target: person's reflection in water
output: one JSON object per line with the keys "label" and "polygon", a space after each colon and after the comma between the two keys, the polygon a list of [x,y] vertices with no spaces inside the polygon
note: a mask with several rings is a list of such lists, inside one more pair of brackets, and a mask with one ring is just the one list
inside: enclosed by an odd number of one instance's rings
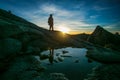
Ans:
{"label": "person's reflection in water", "polygon": [[52,48],[50,48],[49,60],[50,63],[53,64],[54,56],[54,49]]}

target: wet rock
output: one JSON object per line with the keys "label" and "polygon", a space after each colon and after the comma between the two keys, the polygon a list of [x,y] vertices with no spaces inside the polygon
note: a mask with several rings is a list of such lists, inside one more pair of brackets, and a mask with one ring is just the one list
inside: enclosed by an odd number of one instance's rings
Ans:
{"label": "wet rock", "polygon": [[120,64],[103,64],[105,65],[100,65],[94,68],[91,74],[88,74],[88,77],[85,79],[83,80],[119,80],[120,78],[120,67],[119,69],[120,65]]}
{"label": "wet rock", "polygon": [[57,57],[58,61],[62,62],[64,59],[65,58],[59,57],[58,58]]}
{"label": "wet rock", "polygon": [[59,56],[60,54],[61,53],[56,53],[56,56]]}
{"label": "wet rock", "polygon": [[73,56],[67,55],[59,55],[62,57],[71,57]]}
{"label": "wet rock", "polygon": [[64,74],[60,73],[51,73],[50,76],[50,80],[68,80],[70,79],[66,78]]}
{"label": "wet rock", "polygon": [[44,60],[49,58],[49,55],[42,54],[41,56],[40,54],[40,60]]}
{"label": "wet rock", "polygon": [[69,52],[65,50],[64,50],[61,52],[64,54]]}
{"label": "wet rock", "polygon": [[54,62],[58,63],[57,59],[54,59]]}

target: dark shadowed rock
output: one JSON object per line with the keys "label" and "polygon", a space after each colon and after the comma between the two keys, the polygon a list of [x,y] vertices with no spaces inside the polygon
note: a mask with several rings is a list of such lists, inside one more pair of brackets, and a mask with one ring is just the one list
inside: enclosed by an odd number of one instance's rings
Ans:
{"label": "dark shadowed rock", "polygon": [[110,48],[115,50],[119,50],[120,52],[120,36],[115,35],[111,33],[99,26],[97,26],[93,33],[91,35],[88,39],[88,41],[93,43],[96,44],[101,45],[101,46]]}
{"label": "dark shadowed rock", "polygon": [[120,61],[120,53],[116,51],[108,49],[107,49],[100,47],[94,47],[94,49],[90,50],[89,49],[86,55],[88,57],[100,62],[105,63],[119,63]]}
{"label": "dark shadowed rock", "polygon": [[20,53],[20,51],[22,47],[22,46],[21,42],[15,39],[9,38],[5,38],[7,39],[1,39],[0,42],[0,59],[4,59],[4,58],[12,56],[18,53],[19,51]]}
{"label": "dark shadowed rock", "polygon": [[9,37],[12,35],[21,33],[23,31],[17,26],[19,25],[15,25],[10,23],[3,20],[0,20],[0,35],[1,33],[0,38],[4,38]]}
{"label": "dark shadowed rock", "polygon": [[88,77],[85,79],[83,80],[119,80],[120,78],[120,67],[119,69],[120,65],[120,64],[103,64],[105,65],[101,65],[94,68],[91,74],[88,74]]}
{"label": "dark shadowed rock", "polygon": [[[15,79],[20,80],[41,80],[40,76],[40,72],[43,72],[40,70],[44,70],[45,68],[40,65],[40,63],[35,57],[31,56],[20,56],[18,57],[17,57],[13,60],[15,61],[13,61],[8,65],[10,65],[7,71],[2,74],[1,76],[1,80],[17,80]],[[39,79],[36,79],[37,78]]]}

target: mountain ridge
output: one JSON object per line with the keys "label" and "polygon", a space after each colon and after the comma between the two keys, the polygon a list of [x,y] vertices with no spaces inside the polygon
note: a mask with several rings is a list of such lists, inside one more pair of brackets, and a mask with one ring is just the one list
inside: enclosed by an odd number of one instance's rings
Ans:
{"label": "mountain ridge", "polygon": [[89,42],[100,45],[104,47],[107,47],[120,51],[120,36],[118,35],[113,34],[109,32],[100,26],[97,26],[95,30],[93,32],[88,39]]}

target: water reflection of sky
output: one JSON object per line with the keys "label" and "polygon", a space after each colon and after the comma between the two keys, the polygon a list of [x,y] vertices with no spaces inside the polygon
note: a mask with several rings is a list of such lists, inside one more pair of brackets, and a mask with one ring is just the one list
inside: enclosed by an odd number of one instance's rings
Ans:
{"label": "water reflection of sky", "polygon": [[[95,61],[91,62],[91,60],[86,57],[85,57],[87,50],[88,49],[82,48],[74,48],[69,47],[65,48],[51,50],[54,52],[50,53],[52,51],[48,50],[41,53],[41,57],[43,55],[47,55],[48,58],[46,58],[42,60],[41,59],[41,64],[47,68],[48,69],[44,72],[48,73],[51,73],[56,72],[65,74],[70,80],[82,80],[91,70],[92,72],[92,68],[96,66],[99,63],[93,62]],[[51,60],[53,60],[52,64],[50,61],[50,57],[54,58]],[[37,56],[35,57],[40,59],[40,57]],[[53,53],[53,57],[52,55]]]}

